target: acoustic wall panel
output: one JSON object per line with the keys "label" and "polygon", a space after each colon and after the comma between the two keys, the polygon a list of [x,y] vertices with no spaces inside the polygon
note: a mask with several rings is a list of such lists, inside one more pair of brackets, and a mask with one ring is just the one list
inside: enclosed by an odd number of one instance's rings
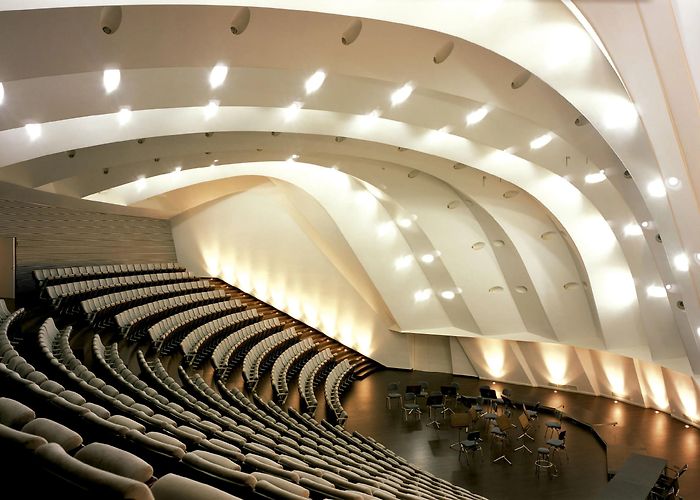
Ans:
{"label": "acoustic wall panel", "polygon": [[54,267],[122,263],[149,263],[177,261],[169,221],[150,218],[119,215],[0,199],[0,237],[17,237],[16,261],[17,294],[29,293],[34,287],[31,275],[32,269]]}

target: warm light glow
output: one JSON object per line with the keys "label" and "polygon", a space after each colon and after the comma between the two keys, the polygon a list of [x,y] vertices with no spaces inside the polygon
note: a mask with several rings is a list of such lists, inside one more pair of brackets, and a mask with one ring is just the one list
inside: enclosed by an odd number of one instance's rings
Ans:
{"label": "warm light glow", "polygon": [[326,77],[326,73],[322,70],[318,70],[306,80],[305,87],[307,95],[313,93],[320,89],[324,82]]}
{"label": "warm light glow", "polygon": [[653,369],[654,373],[646,373],[646,377],[649,388],[651,392],[651,396],[655,405],[659,408],[664,409],[668,408],[669,404],[666,388],[660,369]]}
{"label": "warm light glow", "polygon": [[230,264],[228,265],[223,265],[221,268],[219,275],[225,282],[230,283],[234,283],[235,279],[232,266]]}
{"label": "warm light glow", "polygon": [[581,218],[577,230],[585,242],[590,255],[602,256],[607,255],[614,250],[617,244],[617,240],[608,223],[600,217],[591,216]]}
{"label": "warm light glow", "polygon": [[361,125],[366,127],[371,125],[376,122],[380,115],[380,111],[376,109],[364,115],[357,116]]}
{"label": "warm light glow", "polygon": [[103,71],[103,85],[107,94],[109,94],[113,92],[119,87],[121,78],[121,74],[119,69],[108,69]]}
{"label": "warm light glow", "polygon": [[340,330],[340,342],[346,345],[350,346],[353,344],[354,340],[352,329],[349,325],[343,325]]}
{"label": "warm light glow", "polygon": [[293,296],[287,296],[287,307],[286,312],[296,319],[300,319],[302,315],[301,305],[299,299]]}
{"label": "warm light glow", "polygon": [[680,180],[676,177],[671,177],[667,178],[666,182],[668,186],[672,188],[676,188],[680,186]]}
{"label": "warm light glow", "polygon": [[218,276],[220,269],[220,262],[218,252],[212,251],[207,251],[209,252],[204,252],[203,256],[205,264],[206,269],[209,276]]}
{"label": "warm light glow", "polygon": [[567,381],[565,377],[568,364],[566,356],[561,348],[543,345],[542,347],[543,353],[543,357],[549,376],[551,382],[558,385],[564,385]]}
{"label": "warm light glow", "polygon": [[42,132],[42,128],[40,124],[33,123],[25,124],[25,130],[31,141],[33,141],[37,139],[41,136]]}
{"label": "warm light glow", "polygon": [[651,225],[650,224],[648,221],[642,221],[641,223],[641,227],[646,229],[647,228]]}
{"label": "warm light glow", "polygon": [[696,334],[700,337],[700,328],[699,326],[696,330]]}
{"label": "warm light glow", "polygon": [[666,284],[665,287],[666,290],[670,291],[672,289],[672,285],[670,284]]}
{"label": "warm light glow", "polygon": [[550,143],[553,137],[550,133],[548,133],[533,139],[530,143],[530,148],[535,150],[543,147]]}
{"label": "warm light glow", "polygon": [[605,105],[602,109],[604,109],[603,123],[604,127],[611,130],[618,129],[630,129],[634,127],[637,122],[638,114],[635,105],[627,99],[621,97],[615,96],[606,100]]}
{"label": "warm light glow", "polygon": [[466,115],[466,122],[467,126],[475,125],[483,120],[487,116],[490,111],[490,106],[484,105]]}
{"label": "warm light glow", "polygon": [[663,298],[667,297],[665,288],[663,286],[655,285],[649,285],[646,289],[647,296],[651,298]]}
{"label": "warm light glow", "polygon": [[182,167],[180,166],[176,166],[174,170],[173,169],[173,173],[180,173],[182,171]]}
{"label": "warm light glow", "polygon": [[357,202],[363,206],[368,207],[376,207],[377,201],[375,197],[368,191],[363,189],[355,194],[355,198]]}
{"label": "warm light glow", "polygon": [[621,367],[612,365],[609,363],[604,363],[603,366],[606,375],[610,384],[613,394],[619,396],[626,396],[625,384],[625,380],[623,371]]}
{"label": "warm light glow", "polygon": [[303,103],[299,102],[300,101],[296,101],[291,104],[285,109],[285,120],[289,121],[293,120],[298,117],[299,113],[303,106]]}
{"label": "warm light glow", "polygon": [[401,227],[404,228],[408,228],[412,226],[412,222],[411,219],[407,218],[401,218],[397,220],[397,224]]}
{"label": "warm light glow", "polygon": [[696,395],[692,385],[687,386],[684,384],[676,384],[677,392],[684,412],[687,417],[694,421],[700,420],[700,416],[698,413]]}
{"label": "warm light glow", "polygon": [[416,302],[420,302],[428,300],[432,294],[432,290],[428,289],[425,289],[417,291],[414,294],[414,299]]}
{"label": "warm light glow", "polygon": [[605,275],[603,285],[601,288],[603,301],[608,306],[621,309],[629,305],[637,298],[634,280],[628,271],[621,270],[609,270]]}
{"label": "warm light glow", "polygon": [[145,189],[147,185],[147,180],[145,176],[139,176],[135,184],[137,191],[141,191]]}
{"label": "warm light glow", "polygon": [[215,100],[210,100],[206,106],[204,108],[204,114],[206,119],[212,118],[214,116],[218,113],[219,107],[219,102]]}
{"label": "warm light glow", "polygon": [[430,264],[430,263],[434,262],[435,258],[433,254],[423,254],[425,255],[421,256],[421,260],[423,263]]}
{"label": "warm light glow", "polygon": [[4,98],[5,94],[4,87],[2,82],[0,82],[0,105],[4,102]]}
{"label": "warm light glow", "polygon": [[688,272],[690,263],[688,257],[685,253],[681,253],[674,256],[673,261],[674,267],[679,271],[684,272]]}
{"label": "warm light glow", "polygon": [[412,93],[414,89],[410,83],[407,83],[392,93],[391,100],[392,106],[398,105],[404,102],[409,98]]}
{"label": "warm light glow", "polygon": [[220,63],[213,67],[210,73],[209,78],[210,87],[213,89],[220,87],[225,81],[228,73],[228,67],[225,65]]}
{"label": "warm light glow", "polygon": [[593,184],[603,182],[607,178],[605,174],[604,170],[600,170],[599,172],[586,175],[584,179],[587,184]]}
{"label": "warm light glow", "polygon": [[441,294],[440,294],[443,299],[450,300],[454,299],[456,295],[455,294],[453,291],[449,290],[444,290],[446,291],[442,291]]}
{"label": "warm light glow", "polygon": [[647,186],[647,191],[650,196],[658,198],[666,196],[666,191],[664,183],[659,179],[655,180],[650,182]]}
{"label": "warm light glow", "polygon": [[643,234],[643,230],[642,229],[639,225],[634,223],[629,223],[631,224],[626,225],[623,230],[625,236],[639,236]]}
{"label": "warm light glow", "polygon": [[504,348],[504,344],[496,341],[493,341],[484,346],[484,357],[491,376],[495,378],[501,378],[505,374],[504,367],[505,359]]}
{"label": "warm light glow", "polygon": [[121,107],[118,113],[117,114],[117,118],[120,125],[124,125],[128,123],[131,119],[132,113],[131,109],[127,107]]}

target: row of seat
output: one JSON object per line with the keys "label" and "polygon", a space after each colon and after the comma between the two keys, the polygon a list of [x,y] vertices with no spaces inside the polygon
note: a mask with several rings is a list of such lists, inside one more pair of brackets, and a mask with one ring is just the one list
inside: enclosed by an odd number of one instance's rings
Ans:
{"label": "row of seat", "polygon": [[[205,322],[230,313],[239,312],[245,308],[239,299],[229,299],[223,290],[219,289],[204,293],[202,300],[192,301],[185,305],[186,309],[168,316],[150,326],[148,330],[149,336],[155,347],[159,347],[166,341],[170,340],[172,334],[183,327],[192,328]],[[178,345],[182,339],[177,341]]]}
{"label": "row of seat", "polygon": [[308,410],[313,414],[318,404],[315,392],[315,382],[317,379],[317,374],[323,369],[325,365],[333,360],[333,355],[331,349],[327,348],[315,355],[305,363],[300,372],[298,379],[298,390]]}
{"label": "row of seat", "polygon": [[[37,417],[33,409],[18,401],[7,397],[0,397],[0,440],[5,458],[0,459],[4,477],[3,486],[9,490],[21,491],[24,496],[41,496],[56,495],[73,498],[89,498],[100,497],[136,500],[171,500],[198,497],[226,500],[237,498],[222,491],[171,472],[162,477],[154,477],[154,467],[134,454],[105,443],[95,442],[85,444],[81,435],[56,421],[43,417]],[[210,458],[200,451],[197,457]],[[26,463],[30,463],[34,466],[26,471]]]}
{"label": "row of seat", "polygon": [[251,325],[261,320],[263,316],[255,309],[246,309],[239,312],[235,312],[208,322],[191,331],[180,343],[181,350],[187,359],[192,358],[195,352],[199,351],[203,344],[211,339],[219,336],[224,333],[235,331]]}
{"label": "row of seat", "polygon": [[237,363],[237,351],[252,340],[262,336],[276,332],[281,330],[283,326],[279,318],[276,317],[254,323],[236,331],[222,339],[216,346],[213,351],[211,358],[213,365],[222,376],[226,376],[229,365]]}
{"label": "row of seat", "polygon": [[206,291],[213,288],[208,280],[193,281],[126,290],[126,291],[112,293],[81,301],[81,306],[84,313],[93,324],[98,316],[119,307],[130,305],[134,306],[149,300],[182,294],[191,293],[198,291]]}
{"label": "row of seat", "polygon": [[127,333],[132,326],[153,316],[166,312],[177,310],[178,308],[194,306],[212,301],[225,299],[227,294],[222,290],[218,289],[209,291],[177,296],[150,302],[130,308],[115,315],[114,318],[117,325],[123,333]]}
{"label": "row of seat", "polygon": [[11,312],[7,306],[5,302],[5,300],[0,298],[0,321],[3,321],[8,318],[11,314]]}
{"label": "row of seat", "polygon": [[279,402],[284,403],[288,395],[288,379],[290,370],[295,363],[305,357],[316,349],[316,344],[311,338],[307,338],[286,349],[274,362],[271,372],[271,382],[274,393],[277,395]]}
{"label": "row of seat", "polygon": [[163,271],[177,271],[186,269],[178,263],[151,263],[149,264],[124,264],[74,267],[51,268],[34,270],[32,274],[38,285],[43,288],[48,282],[95,276],[106,276],[123,274],[144,273],[151,273]]}
{"label": "row of seat", "polygon": [[327,405],[333,412],[337,421],[340,425],[344,424],[348,417],[347,413],[343,408],[340,401],[340,395],[346,387],[349,379],[352,375],[353,369],[353,365],[349,359],[344,359],[331,370],[327,377],[325,384],[325,397]]}
{"label": "row of seat", "polygon": [[59,307],[64,300],[71,297],[86,295],[91,295],[108,293],[109,290],[114,290],[144,286],[157,283],[166,283],[191,280],[194,279],[194,274],[186,272],[161,273],[126,275],[80,281],[75,281],[48,286],[44,289],[47,296],[52,302],[53,305]]}
{"label": "row of seat", "polygon": [[301,333],[297,331],[294,327],[291,327],[265,338],[253,346],[245,356],[243,361],[242,368],[243,376],[250,387],[255,387],[259,378],[259,372],[262,361],[274,352],[293,341],[297,340]]}

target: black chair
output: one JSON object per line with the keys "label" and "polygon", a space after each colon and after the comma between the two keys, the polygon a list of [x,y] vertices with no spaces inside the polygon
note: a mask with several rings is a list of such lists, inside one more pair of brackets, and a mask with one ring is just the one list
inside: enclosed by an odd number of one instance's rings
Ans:
{"label": "black chair", "polygon": [[686,464],[681,467],[675,466],[666,466],[651,492],[650,499],[657,500],[675,499],[679,498],[680,488],[679,479],[684,474],[688,467],[688,465]]}
{"label": "black chair", "polygon": [[483,450],[481,446],[482,440],[481,436],[481,432],[477,430],[478,431],[472,431],[467,434],[467,438],[459,443],[459,456],[460,460],[463,452],[467,459],[467,463],[469,463],[469,453],[473,454],[477,451],[481,452],[483,462]]}
{"label": "black chair", "polygon": [[[440,428],[440,424],[437,420],[437,412],[444,409],[444,395],[440,392],[431,392],[426,399],[426,405],[429,409],[429,415],[430,421],[426,424],[427,426],[434,425],[438,429]],[[444,419],[444,413],[442,413],[443,417]]]}
{"label": "black chair", "polygon": [[445,405],[444,409],[442,410],[443,416],[447,413],[454,414],[454,410],[447,405],[450,400],[456,403],[458,394],[456,385],[450,385],[444,386],[444,384],[441,388],[441,392],[444,397]]}

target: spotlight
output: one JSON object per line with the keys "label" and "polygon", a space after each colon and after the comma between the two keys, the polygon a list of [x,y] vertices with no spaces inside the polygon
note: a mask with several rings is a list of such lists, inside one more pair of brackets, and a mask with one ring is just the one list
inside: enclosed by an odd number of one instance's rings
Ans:
{"label": "spotlight", "polygon": [[295,101],[285,109],[285,119],[289,121],[295,119],[298,115],[303,105],[301,102]]}
{"label": "spotlight", "polygon": [[341,41],[343,45],[350,45],[356,40],[360,33],[362,29],[362,21],[359,19],[354,19],[348,27],[343,33],[341,37]]}
{"label": "spotlight", "polygon": [[650,182],[647,186],[647,191],[650,196],[658,198],[664,197],[666,194],[666,190],[663,182],[660,178]]}
{"label": "spotlight", "polygon": [[552,138],[551,133],[547,133],[534,139],[530,143],[530,148],[534,150],[539,149],[545,146],[551,142]]}
{"label": "spotlight", "polygon": [[38,139],[42,133],[42,129],[40,124],[34,123],[30,123],[25,125],[25,130],[31,141]]}
{"label": "spotlight", "polygon": [[414,88],[410,83],[407,83],[392,93],[391,100],[392,106],[395,106],[404,102],[408,99],[412,93]]}
{"label": "spotlight", "polygon": [[250,21],[251,15],[250,9],[247,7],[240,7],[237,11],[232,20],[230,24],[230,29],[231,33],[235,35],[239,35],[243,33],[247,27]]}
{"label": "spotlight", "polygon": [[441,46],[435,54],[432,61],[436,64],[440,64],[446,60],[449,56],[454,48],[454,42],[450,40]]}
{"label": "spotlight", "polygon": [[108,6],[102,8],[100,18],[100,28],[105,34],[110,35],[117,31],[122,21],[122,8],[119,6]]}
{"label": "spotlight", "polygon": [[322,86],[324,82],[326,77],[326,73],[322,70],[318,70],[312,75],[308,78],[305,84],[306,93],[309,94],[316,92]]}
{"label": "spotlight", "polygon": [[210,100],[208,104],[204,107],[204,110],[205,118],[208,119],[212,117],[217,114],[219,107],[219,102],[215,100]]}
{"label": "spotlight", "polygon": [[119,69],[108,69],[103,71],[103,85],[107,94],[114,92],[120,85],[121,74]]}
{"label": "spotlight", "polygon": [[124,125],[130,121],[132,112],[131,112],[130,108],[126,107],[122,107],[117,114],[117,118],[120,125]]}
{"label": "spotlight", "polygon": [[484,105],[477,109],[478,110],[473,111],[467,115],[466,120],[466,124],[469,126],[476,124],[483,120],[490,111],[490,107],[488,105]]}
{"label": "spotlight", "polygon": [[209,78],[210,87],[213,89],[220,87],[226,79],[228,72],[228,67],[223,64],[218,64],[213,67],[210,73]]}

